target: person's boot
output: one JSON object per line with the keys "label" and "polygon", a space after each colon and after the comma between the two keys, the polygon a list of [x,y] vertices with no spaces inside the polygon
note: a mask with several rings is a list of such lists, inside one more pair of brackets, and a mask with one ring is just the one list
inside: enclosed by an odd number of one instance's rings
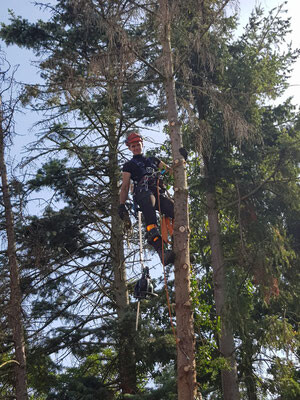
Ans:
{"label": "person's boot", "polygon": [[158,254],[163,265],[165,265],[174,264],[175,258],[175,253],[171,250],[167,249],[166,251],[165,248],[162,252],[161,238],[156,242],[160,242],[160,246],[159,244],[155,242],[153,246]]}
{"label": "person's boot", "polygon": [[151,229],[151,230],[147,232],[147,240],[149,244],[153,247],[158,254],[162,263],[165,265],[167,265],[175,262],[175,253],[171,250],[163,250],[163,248],[162,239],[158,230],[157,227],[156,227]]}

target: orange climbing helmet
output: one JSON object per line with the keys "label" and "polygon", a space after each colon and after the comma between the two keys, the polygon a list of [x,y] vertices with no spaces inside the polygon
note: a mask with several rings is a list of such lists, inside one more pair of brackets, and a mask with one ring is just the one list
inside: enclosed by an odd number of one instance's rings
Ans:
{"label": "orange climbing helmet", "polygon": [[125,141],[125,144],[128,146],[133,143],[143,142],[143,138],[142,137],[138,132],[134,131],[131,131],[133,132],[130,132]]}

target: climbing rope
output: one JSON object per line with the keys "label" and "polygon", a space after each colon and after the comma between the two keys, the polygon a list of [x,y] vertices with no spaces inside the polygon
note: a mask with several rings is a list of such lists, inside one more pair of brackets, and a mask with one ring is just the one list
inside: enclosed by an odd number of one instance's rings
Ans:
{"label": "climbing rope", "polygon": [[138,217],[139,235],[139,251],[141,267],[141,271],[142,273],[145,267],[144,264],[143,253],[143,249],[142,232],[142,212],[140,211],[138,211]]}
{"label": "climbing rope", "polygon": [[[163,267],[164,280],[164,284],[167,302],[168,310],[170,321],[170,323],[175,340],[176,344],[178,343],[176,332],[173,320],[169,294],[168,290],[167,281],[166,269],[164,261],[164,242],[169,243],[167,239],[168,231],[172,236],[173,230],[173,226],[170,222],[163,218],[161,212],[160,197],[160,193],[159,178],[157,178],[157,189],[158,209],[160,216],[160,223],[162,246],[162,255],[161,260]],[[142,214],[141,211],[138,211],[138,217],[139,239],[139,251],[141,267],[142,274],[145,269],[143,255],[142,227],[142,222],[141,218]],[[137,303],[136,326],[136,332],[138,329],[139,318],[140,312],[140,298]]]}
{"label": "climbing rope", "polygon": [[[166,271],[164,260],[164,239],[161,231],[162,249],[162,254],[161,259],[163,267],[164,280],[164,284],[167,302],[170,321],[170,323],[175,341],[177,346],[180,350],[185,356],[189,362],[190,358],[186,353],[183,348],[177,336],[173,320],[172,312],[167,284],[167,280]],[[142,233],[141,232],[141,212],[139,212],[139,232],[140,254],[140,260],[142,268],[142,272],[145,269],[143,261]],[[160,192],[159,179],[157,179],[157,191],[158,209],[160,216],[160,225],[162,228],[163,222],[163,218],[161,212],[160,196]],[[140,300],[138,300],[137,308],[136,323],[136,330],[138,330],[138,326],[140,307]],[[173,233],[173,226],[171,226],[169,230],[170,233]],[[168,225],[166,225],[167,231],[166,236],[168,232]],[[166,239],[166,243],[168,242]]]}
{"label": "climbing rope", "polygon": [[[172,329],[174,338],[177,346],[184,355],[189,362],[190,358],[186,353],[182,347],[181,343],[177,337],[176,331],[174,326],[170,303],[169,294],[167,286],[167,280],[165,267],[164,262],[164,241],[162,236],[162,261],[164,277],[164,283],[169,314],[171,327]],[[162,227],[162,217],[160,204],[159,187],[159,180],[157,180],[157,188],[158,208],[160,216],[160,224]],[[172,228],[172,234],[173,232],[173,226]]]}
{"label": "climbing rope", "polygon": [[[141,267],[141,272],[143,273],[145,267],[144,266],[143,252],[142,233],[142,221],[141,217],[142,215],[141,211],[138,211],[138,218],[139,236],[139,251]],[[140,310],[140,298],[137,303],[136,325],[136,332],[138,329],[139,318]]]}
{"label": "climbing rope", "polygon": [[[164,240],[162,235],[161,234],[162,246],[162,261],[164,277],[164,284],[167,302],[169,315],[170,321],[171,326],[176,343],[178,343],[175,327],[174,326],[172,314],[170,301],[168,289],[167,284],[166,269],[164,263]],[[157,191],[158,207],[160,218],[160,225],[162,228],[162,218],[160,202],[160,195],[159,188],[160,190],[159,183],[159,179],[157,179]]]}

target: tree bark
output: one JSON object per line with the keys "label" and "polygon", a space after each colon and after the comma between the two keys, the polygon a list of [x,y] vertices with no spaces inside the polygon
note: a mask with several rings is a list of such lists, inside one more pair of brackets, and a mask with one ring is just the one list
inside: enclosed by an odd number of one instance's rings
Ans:
{"label": "tree bark", "polygon": [[18,363],[15,363],[15,384],[16,400],[27,400],[27,388],[26,365],[24,330],[22,318],[22,295],[20,285],[18,262],[17,263],[15,240],[13,216],[7,176],[7,171],[5,162],[4,149],[5,145],[4,136],[3,123],[2,102],[0,96],[0,167],[2,187],[3,200],[5,211],[5,219],[7,238],[7,250],[10,275],[10,300],[8,312],[9,324],[12,331],[12,336],[15,352],[15,359]]}
{"label": "tree bark", "polygon": [[215,191],[213,184],[211,184],[206,194],[206,199],[208,210],[209,239],[211,248],[213,276],[214,294],[217,318],[220,318],[221,328],[219,339],[219,349],[221,354],[228,362],[230,370],[222,370],[221,374],[223,397],[224,400],[236,400],[240,399],[238,384],[237,369],[235,357],[235,345],[232,330],[226,314],[226,281],[224,264],[224,260],[221,241],[219,222]]}
{"label": "tree bark", "polygon": [[123,394],[132,394],[136,393],[136,372],[134,343],[134,321],[130,318],[129,307],[129,299],[127,283],[126,268],[124,257],[123,232],[123,226],[118,215],[119,195],[119,172],[117,152],[117,133],[114,125],[111,125],[109,137],[109,172],[111,196],[111,237],[110,241],[112,266],[114,275],[114,294],[118,319],[119,331],[119,371],[121,390]]}
{"label": "tree bark", "polygon": [[184,158],[180,155],[179,150],[182,145],[182,138],[178,119],[177,102],[176,98],[173,61],[171,46],[171,25],[168,0],[160,0],[159,3],[160,8],[159,13],[161,17],[161,31],[162,56],[164,68],[163,73],[165,80],[165,88],[167,103],[167,113],[169,124],[169,131],[172,149],[174,177],[174,220],[174,251],[176,255],[175,264],[175,288],[177,343],[177,372],[178,400],[195,400],[197,396],[195,353],[195,345],[193,312],[190,293],[190,268],[189,237],[190,233],[188,207],[188,193],[186,169]]}

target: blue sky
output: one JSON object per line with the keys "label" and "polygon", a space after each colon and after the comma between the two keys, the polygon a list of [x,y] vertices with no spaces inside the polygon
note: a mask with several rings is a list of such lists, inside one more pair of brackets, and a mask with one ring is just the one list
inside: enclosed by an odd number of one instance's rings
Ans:
{"label": "blue sky", "polygon": [[[0,49],[6,53],[6,57],[12,66],[19,66],[15,74],[15,79],[19,82],[28,83],[41,82],[39,74],[36,68],[34,68],[33,63],[36,58],[32,52],[28,50],[20,48],[14,45],[6,47],[4,43],[0,39]],[[17,135],[14,139],[14,145],[10,150],[10,154],[12,158],[16,158],[14,164],[22,158],[25,154],[25,150],[23,147],[34,140],[33,126],[37,119],[37,115],[25,109],[15,115],[15,130]],[[18,16],[20,16],[33,22],[38,19],[44,19],[49,13],[45,12],[34,6],[34,2],[27,0],[1,0],[0,22],[9,23],[9,19],[10,15],[8,10],[10,9]],[[42,0],[41,3],[55,3],[55,0],[44,1]]]}
{"label": "blue sky", "polygon": [[[33,64],[36,59],[31,51],[19,48],[15,46],[6,47],[0,40],[0,47],[6,52],[8,60],[14,65],[19,65],[16,77],[18,81],[31,83],[36,82],[41,82],[38,71]],[[9,14],[8,9],[13,10],[16,15],[19,15],[33,22],[40,18],[45,20],[49,14],[46,9],[34,6],[34,2],[30,0],[1,0],[1,6],[0,21],[7,23],[9,19]],[[18,136],[18,140],[15,146],[15,150],[18,155],[21,151],[23,144],[33,140],[33,134],[30,132],[36,118],[33,114],[25,110],[25,113],[17,115],[16,122],[16,129]],[[241,21],[241,27],[247,23],[250,14],[255,5],[261,4],[265,10],[269,10],[279,5],[283,1],[273,0],[241,0],[239,3],[239,9]],[[298,19],[300,8],[300,4],[299,0],[287,0],[288,15],[291,17],[292,27],[293,31],[289,38],[295,48],[300,46],[300,26]],[[294,72],[290,80],[290,87],[283,97],[293,96],[295,104],[300,104],[300,59],[294,67]],[[57,0],[40,0],[39,4],[55,4]],[[234,4],[230,7],[234,9]]]}

